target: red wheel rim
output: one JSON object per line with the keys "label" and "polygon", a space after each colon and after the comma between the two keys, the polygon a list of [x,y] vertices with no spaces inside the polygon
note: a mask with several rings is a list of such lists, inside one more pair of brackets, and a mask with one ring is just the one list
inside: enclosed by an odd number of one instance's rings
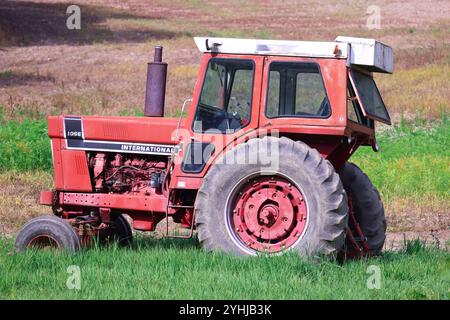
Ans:
{"label": "red wheel rim", "polygon": [[52,249],[60,249],[61,247],[57,240],[52,237],[48,235],[39,235],[41,236],[37,236],[30,240],[30,241],[27,246],[28,248],[32,248],[47,249],[45,250]]}
{"label": "red wheel rim", "polygon": [[259,176],[243,183],[232,198],[231,206],[228,207],[229,221],[229,229],[237,240],[245,247],[251,250],[261,252],[274,253],[282,251],[291,247],[299,241],[304,233],[307,223],[307,207],[300,189],[286,178],[278,176]]}

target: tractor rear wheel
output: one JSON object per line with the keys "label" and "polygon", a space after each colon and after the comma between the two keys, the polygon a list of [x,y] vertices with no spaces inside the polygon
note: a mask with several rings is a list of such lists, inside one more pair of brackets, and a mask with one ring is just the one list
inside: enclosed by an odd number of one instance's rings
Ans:
{"label": "tractor rear wheel", "polygon": [[63,219],[53,216],[41,216],[32,219],[25,224],[19,232],[15,241],[15,248],[17,252],[23,251],[29,248],[52,249],[65,250],[71,252],[76,251],[80,249],[80,239],[71,225]]}
{"label": "tractor rear wheel", "polygon": [[[289,250],[293,250],[306,257],[321,255],[334,255],[344,245],[348,206],[346,195],[341,182],[332,165],[315,150],[303,143],[284,138],[264,137],[243,143],[226,153],[209,171],[197,196],[195,207],[196,226],[201,244],[206,250],[214,250],[239,255],[276,254]],[[267,159],[272,159],[272,165],[268,168]]]}
{"label": "tractor rear wheel", "polygon": [[379,254],[383,247],[386,236],[386,222],[383,204],[378,191],[367,176],[359,167],[352,163],[347,162],[339,171],[340,178],[351,201],[356,221],[359,225],[369,248],[369,254]]}

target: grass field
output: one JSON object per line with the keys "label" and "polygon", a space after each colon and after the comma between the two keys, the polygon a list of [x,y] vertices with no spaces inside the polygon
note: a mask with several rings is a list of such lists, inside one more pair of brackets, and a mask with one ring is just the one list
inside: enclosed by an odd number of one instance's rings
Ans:
{"label": "grass field", "polygon": [[[10,241],[0,241],[0,299],[214,299],[450,299],[450,255],[444,251],[423,247],[418,241],[410,242],[402,252],[387,252],[383,256],[365,261],[354,261],[340,265],[331,261],[309,262],[301,261],[294,253],[279,257],[242,259],[200,251],[195,241],[158,240],[142,238],[134,243],[133,249],[123,249],[116,247],[87,249],[76,255],[56,254],[42,251],[11,255],[12,245]],[[69,290],[66,285],[69,275],[67,270],[68,266],[79,266],[81,278],[79,290]],[[380,289],[371,289],[366,284],[373,273],[373,265],[380,269]]]}
{"label": "grass field", "polygon": [[[113,248],[89,249],[72,256],[42,252],[11,255],[13,238],[20,226],[32,217],[49,213],[48,208],[37,205],[39,191],[52,188],[52,161],[45,117],[54,114],[142,115],[147,62],[153,59],[153,46],[164,45],[164,60],[169,63],[166,100],[166,116],[177,116],[184,100],[191,97],[198,71],[200,55],[191,37],[204,36],[329,41],[340,35],[375,38],[393,47],[395,55],[395,71],[393,75],[374,75],[394,123],[392,127],[380,126],[378,130],[379,154],[368,148],[360,148],[352,158],[367,174],[381,193],[388,221],[388,234],[412,233],[413,238],[423,233],[444,232],[450,239],[450,127],[449,114],[450,89],[450,2],[443,0],[376,0],[381,12],[381,29],[367,29],[367,1],[287,0],[283,1],[193,0],[154,1],[138,0],[76,0],[82,12],[82,30],[66,29],[66,8],[73,0],[20,0],[0,2],[0,190],[0,299],[29,298],[263,298],[291,299],[304,298],[343,298],[450,299],[449,251],[421,247],[416,241],[399,252],[387,251],[382,257],[367,261],[354,261],[341,266],[331,262],[302,262],[290,255],[277,258],[241,260],[216,254],[207,254],[199,249],[196,241],[176,241],[139,238],[132,250]],[[79,265],[82,272],[82,290],[76,291],[66,289],[67,267],[72,264]],[[367,290],[367,267],[372,264],[379,266],[382,272],[382,290]],[[450,243],[441,243],[440,249],[449,247]]]}

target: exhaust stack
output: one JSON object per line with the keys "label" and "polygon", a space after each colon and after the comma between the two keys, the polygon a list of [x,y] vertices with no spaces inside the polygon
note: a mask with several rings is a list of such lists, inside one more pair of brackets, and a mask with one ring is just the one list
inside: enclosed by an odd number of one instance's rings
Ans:
{"label": "exhaust stack", "polygon": [[162,54],[163,46],[155,46],[154,58],[154,62],[148,63],[146,90],[145,102],[144,115],[150,117],[164,117],[164,112],[165,95],[166,87],[167,63],[162,62]]}

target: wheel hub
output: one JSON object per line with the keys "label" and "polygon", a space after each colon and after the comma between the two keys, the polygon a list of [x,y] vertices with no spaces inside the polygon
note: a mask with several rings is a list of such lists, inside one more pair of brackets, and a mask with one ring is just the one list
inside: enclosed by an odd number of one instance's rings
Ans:
{"label": "wheel hub", "polygon": [[276,221],[279,215],[279,209],[277,205],[272,204],[271,204],[264,205],[259,214],[259,221],[262,226],[264,226],[271,227]]}
{"label": "wheel hub", "polygon": [[240,241],[247,247],[257,251],[268,252],[278,252],[288,248],[296,243],[305,230],[307,209],[303,196],[299,189],[295,186],[287,179],[277,176],[262,176],[248,181],[241,186],[239,192],[235,195],[231,205],[231,230]]}

